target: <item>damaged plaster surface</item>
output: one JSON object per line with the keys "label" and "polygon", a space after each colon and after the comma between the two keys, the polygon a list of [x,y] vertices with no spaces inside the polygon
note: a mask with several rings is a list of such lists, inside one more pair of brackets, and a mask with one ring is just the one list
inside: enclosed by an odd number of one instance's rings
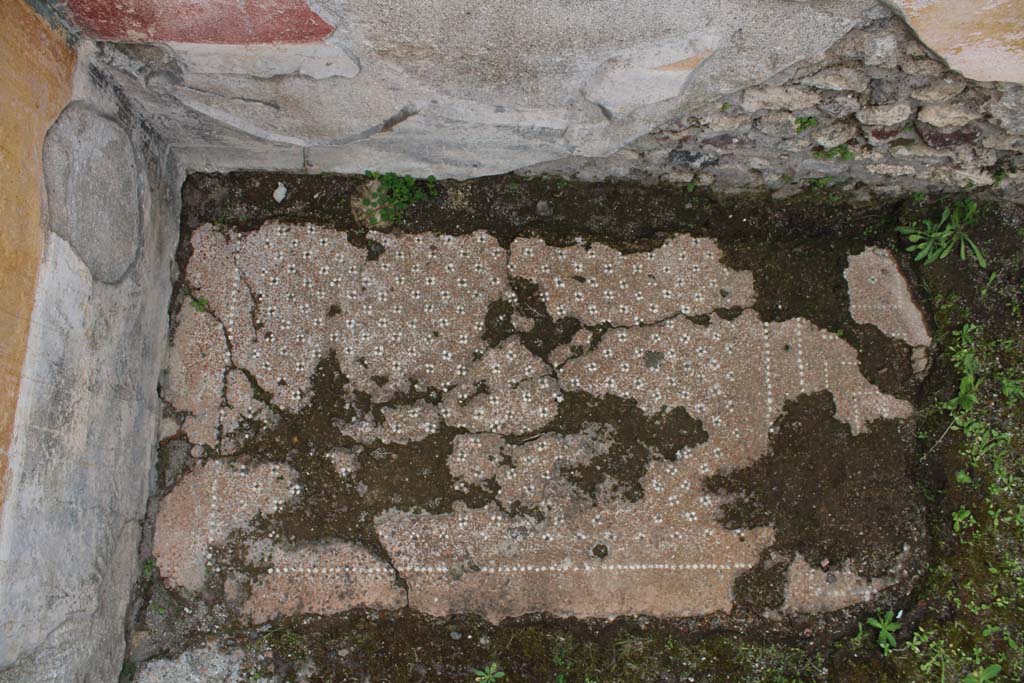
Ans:
{"label": "damaged plaster surface", "polygon": [[213,171],[253,168],[312,172],[384,169],[421,176],[466,178],[520,169],[529,174],[554,173],[590,181],[614,177],[711,185],[722,191],[767,189],[785,198],[809,186],[884,196],[902,190],[934,192],[985,186],[1012,200],[1024,186],[1024,150],[1020,146],[1024,86],[1011,76],[975,81],[923,44],[887,6],[876,2],[727,2],[648,3],[624,7],[611,2],[547,3],[398,3],[378,12],[377,3],[317,3],[316,10],[335,29],[325,40],[304,43],[108,42],[87,46],[82,55],[133,98],[190,169]]}
{"label": "damaged plaster surface", "polygon": [[[405,607],[439,617],[475,613],[493,622],[534,613],[580,618],[628,616],[689,617],[733,612],[737,583],[778,553],[776,524],[739,522],[730,510],[752,495],[718,483],[788,454],[782,438],[826,421],[840,440],[902,451],[907,442],[881,435],[913,423],[913,405],[881,390],[865,377],[850,342],[802,317],[767,321],[758,314],[754,272],[728,266],[716,240],[682,233],[628,253],[599,243],[554,244],[523,236],[506,242],[481,229],[463,235],[366,231],[361,236],[315,223],[269,221],[251,231],[206,223],[191,233],[182,304],[177,310],[162,395],[175,419],[168,435],[189,441],[193,463],[159,504],[153,552],[163,583],[177,592],[219,600],[250,624],[306,614],[333,615],[358,607],[389,611]],[[798,552],[781,560],[789,566],[781,613],[821,614],[859,604],[907,578],[907,559],[924,551],[920,522],[911,522],[882,563],[813,564]],[[880,249],[849,258],[850,313],[906,347],[928,341],[928,329],[892,256]],[[788,415],[798,399],[814,413],[802,422]],[[865,307],[858,302],[880,297],[885,307]]]}
{"label": "damaged plaster surface", "polygon": [[156,392],[168,325],[166,307],[171,287],[169,268],[176,236],[181,174],[172,155],[141,129],[129,110],[119,109],[104,90],[93,83],[78,86],[81,98],[67,107],[51,131],[42,155],[50,208],[10,453],[7,495],[0,518],[0,681],[116,680],[125,650],[123,624],[132,582],[138,571],[138,546],[155,455],[154,438],[161,408]]}
{"label": "damaged plaster surface", "polygon": [[[290,20],[301,13],[302,1],[273,9],[289,16],[275,24],[287,35],[260,38],[252,33],[274,28],[267,3],[246,3],[251,25],[236,28],[238,10],[232,3],[133,3],[156,7],[148,14],[94,17],[102,2],[75,0],[71,10],[94,35],[114,42],[99,44],[96,62],[152,115],[148,118],[191,168],[284,168],[344,172],[381,168],[421,175],[465,177],[501,172],[561,157],[606,155],[669,120],[675,112],[763,81],[786,67],[819,54],[846,33],[890,12],[871,0],[798,3],[780,0],[752,4],[736,0],[630,3],[582,0],[554,4],[540,0],[519,3],[415,0],[390,3],[326,0],[312,4],[313,14],[333,29],[328,36],[311,35],[297,45]],[[146,28],[114,30],[107,24],[141,22]]]}

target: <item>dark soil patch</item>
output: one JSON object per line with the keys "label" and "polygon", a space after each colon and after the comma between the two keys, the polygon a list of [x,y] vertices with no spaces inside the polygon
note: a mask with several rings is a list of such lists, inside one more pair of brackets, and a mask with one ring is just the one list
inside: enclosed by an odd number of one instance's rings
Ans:
{"label": "dark soil patch", "polygon": [[900,564],[917,564],[921,559],[918,552],[904,553],[927,543],[922,501],[908,475],[908,462],[898,454],[914,451],[913,425],[893,420],[876,421],[869,432],[854,436],[848,426],[834,418],[835,403],[830,393],[818,393],[787,402],[783,414],[774,425],[769,452],[748,468],[709,478],[705,485],[714,492],[734,496],[723,508],[722,522],[730,529],[772,525],[777,537],[770,553],[787,559],[783,564],[763,562],[738,584],[738,600],[750,605],[781,607],[781,571],[798,552],[812,566],[839,569],[848,561],[861,576],[882,576]]}

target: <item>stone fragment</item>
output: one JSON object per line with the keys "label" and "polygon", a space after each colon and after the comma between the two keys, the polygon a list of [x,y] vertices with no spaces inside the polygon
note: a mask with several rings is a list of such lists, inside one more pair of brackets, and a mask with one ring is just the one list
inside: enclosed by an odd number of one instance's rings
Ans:
{"label": "stone fragment", "polygon": [[699,117],[699,121],[701,125],[707,132],[712,133],[743,132],[741,131],[749,130],[751,123],[749,116],[728,114],[719,110],[714,110]]}
{"label": "stone fragment", "polygon": [[135,262],[140,246],[141,208],[141,174],[130,139],[120,124],[98,113],[81,101],[69,105],[47,133],[43,150],[43,162],[50,230],[66,240],[97,281],[116,284]]}
{"label": "stone fragment", "polygon": [[897,36],[890,33],[883,33],[871,32],[863,34],[862,47],[864,64],[871,66],[895,66],[899,44]]}
{"label": "stone fragment", "polygon": [[274,547],[269,558],[271,566],[254,584],[243,611],[258,625],[279,617],[306,614],[329,615],[360,607],[382,610],[397,610],[407,604],[405,593],[396,581],[397,575],[392,568],[365,549],[353,543],[339,541],[290,549]]}
{"label": "stone fragment", "polygon": [[941,63],[929,57],[925,58],[918,58],[908,59],[900,63],[900,69],[906,73],[913,76],[934,77],[940,76],[944,74],[948,71],[947,67]]}
{"label": "stone fragment", "polygon": [[937,149],[927,145],[918,143],[914,143],[906,145],[900,145],[892,147],[892,155],[895,157],[920,157],[934,159],[944,159],[950,157],[950,152],[941,149]]}
{"label": "stone fragment", "polygon": [[726,150],[747,147],[751,147],[752,143],[745,137],[741,137],[731,134],[719,134],[701,140],[702,144],[711,146],[719,149]]}
{"label": "stone fragment", "polygon": [[999,98],[987,105],[987,110],[992,116],[1007,132],[1017,136],[1024,136],[1024,85],[1005,85],[999,88]]}
{"label": "stone fragment", "polygon": [[982,140],[982,144],[985,148],[996,150],[1019,151],[1024,150],[1024,139],[1018,136],[1014,135],[999,133],[986,133]]}
{"label": "stone fragment", "polygon": [[918,120],[940,129],[957,128],[980,118],[980,114],[975,110],[964,105],[952,104],[927,104],[921,108],[918,114]]}
{"label": "stone fragment", "polygon": [[[899,136],[904,132],[902,127],[892,127],[884,128],[874,127],[867,129],[868,137],[868,141],[873,143],[875,141],[888,141]],[[900,149],[897,145],[895,149]]]}
{"label": "stone fragment", "polygon": [[717,161],[717,155],[699,151],[678,148],[671,151],[669,155],[669,163],[674,166],[696,171],[716,163]]}
{"label": "stone fragment", "polygon": [[873,174],[892,177],[896,177],[912,175],[916,173],[915,167],[907,165],[878,163],[879,164],[867,164],[866,169]]}
{"label": "stone fragment", "polygon": [[962,168],[943,166],[928,168],[929,179],[943,185],[965,188],[980,187],[991,185],[995,182],[994,176],[987,171],[975,168]]}
{"label": "stone fragment", "polygon": [[331,463],[336,473],[343,478],[348,477],[359,468],[359,462],[358,455],[353,449],[343,448],[337,448],[329,452],[325,456]]}
{"label": "stone fragment", "polygon": [[793,111],[804,109],[815,106],[820,100],[819,95],[794,86],[767,86],[748,89],[741,98],[741,106],[744,111],[752,113],[764,109],[783,109]]}
{"label": "stone fragment", "polygon": [[847,257],[849,265],[843,273],[848,285],[851,315],[856,322],[873,325],[889,337],[901,340],[913,347],[928,347],[932,342],[922,313],[913,300],[909,287],[890,251],[875,247],[869,247],[859,254]]}
{"label": "stone fragment", "polygon": [[890,104],[896,103],[903,95],[903,89],[900,82],[896,79],[886,78],[876,78],[871,80],[868,95],[868,104],[874,106]]}
{"label": "stone fragment", "polygon": [[982,135],[977,127],[970,125],[952,129],[940,129],[921,123],[915,128],[921,137],[929,146],[939,149],[943,149],[972,144]]}
{"label": "stone fragment", "polygon": [[174,436],[181,430],[181,426],[177,419],[170,417],[162,417],[159,426],[158,439],[161,442]]}
{"label": "stone fragment", "polygon": [[790,113],[786,112],[767,112],[758,118],[755,125],[761,132],[771,136],[784,138],[793,136],[796,132],[796,117]]}
{"label": "stone fragment", "polygon": [[848,566],[827,571],[812,566],[798,553],[788,568],[783,608],[783,612],[806,614],[819,614],[838,610],[873,599],[879,592],[893,585],[896,581],[887,577],[867,579],[860,576]]}
{"label": "stone fragment", "polygon": [[846,143],[856,136],[857,132],[857,128],[854,124],[846,122],[838,122],[833,124],[818,128],[812,129],[811,138],[815,143],[827,149],[833,148]]}
{"label": "stone fragment", "polygon": [[753,300],[753,281],[750,273],[733,271],[720,264],[721,252],[712,240],[679,235],[653,251],[635,254],[624,254],[602,244],[564,248],[553,247],[536,238],[518,238],[512,244],[508,270],[512,275],[531,279],[540,286],[541,297],[554,319],[569,316],[576,317],[585,325],[596,325],[607,322],[616,325],[632,325],[653,322],[679,314],[698,315],[722,308],[750,305]]}
{"label": "stone fragment", "polygon": [[911,116],[912,110],[910,105],[906,103],[899,103],[895,104],[866,107],[856,113],[856,117],[861,123],[871,126],[884,126],[882,127],[894,126],[904,122]]}
{"label": "stone fragment", "polygon": [[153,554],[162,578],[168,587],[197,591],[204,585],[207,554],[212,546],[224,542],[233,531],[244,528],[258,513],[269,514],[294,495],[291,488],[298,476],[290,467],[273,464],[263,464],[249,468],[217,460],[199,464],[192,472],[183,476],[160,503],[155,526]]}
{"label": "stone fragment", "polygon": [[801,84],[826,90],[865,92],[868,87],[870,79],[863,71],[849,67],[841,66],[836,66],[823,69],[809,77],[802,80]]}
{"label": "stone fragment", "polygon": [[912,91],[913,98],[925,103],[937,103],[944,102],[951,99],[963,91],[965,87],[965,82],[958,79],[950,78],[943,78],[932,82],[925,86]]}
{"label": "stone fragment", "polygon": [[552,350],[549,359],[552,365],[557,368],[570,358],[578,355],[588,349],[593,335],[588,329],[580,329],[573,337],[568,344],[564,344]]}
{"label": "stone fragment", "polygon": [[858,111],[862,106],[857,96],[849,92],[844,92],[826,97],[819,103],[818,108],[825,113],[832,117],[839,119],[844,118]]}
{"label": "stone fragment", "polygon": [[224,406],[221,410],[221,436],[231,435],[239,429],[245,419],[256,420],[264,423],[268,422],[267,408],[264,403],[256,398],[251,384],[245,373],[240,370],[233,368],[226,373],[226,377],[224,393]]}

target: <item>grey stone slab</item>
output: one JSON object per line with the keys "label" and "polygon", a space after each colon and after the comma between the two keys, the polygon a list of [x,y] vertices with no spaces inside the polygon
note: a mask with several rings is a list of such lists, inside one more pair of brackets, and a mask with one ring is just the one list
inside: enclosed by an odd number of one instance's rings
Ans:
{"label": "grey stone slab", "polygon": [[139,248],[141,187],[136,157],[126,132],[119,124],[81,102],[74,102],[66,108],[48,132],[43,150],[43,159],[50,229],[65,239],[99,282],[114,283],[122,277],[135,261]]}

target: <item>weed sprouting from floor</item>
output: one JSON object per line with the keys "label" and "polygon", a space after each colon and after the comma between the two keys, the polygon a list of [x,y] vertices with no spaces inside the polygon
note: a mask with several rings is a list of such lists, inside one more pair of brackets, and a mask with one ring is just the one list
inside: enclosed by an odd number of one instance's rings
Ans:
{"label": "weed sprouting from floor", "polygon": [[877,636],[877,642],[883,653],[887,657],[897,645],[896,634],[901,627],[900,621],[896,620],[893,611],[889,610],[883,614],[879,614],[873,617],[867,619],[868,625],[874,628],[878,631]]}
{"label": "weed sprouting from floor", "polygon": [[203,313],[209,310],[209,303],[207,299],[203,297],[195,298],[197,297],[190,297],[189,304],[198,312]]}
{"label": "weed sprouting from floor", "polygon": [[964,679],[965,683],[985,683],[993,680],[998,676],[1002,669],[1001,665],[993,664],[986,667],[977,669],[972,672]]}
{"label": "weed sprouting from floor", "polygon": [[499,680],[505,677],[505,673],[500,670],[496,662],[493,662],[482,669],[474,669],[475,683],[495,683]]}
{"label": "weed sprouting from floor", "polygon": [[969,253],[981,268],[987,268],[987,262],[979,247],[967,234],[967,230],[977,222],[978,206],[976,202],[970,199],[964,199],[944,209],[941,217],[937,222],[929,219],[923,219],[920,224],[916,222],[908,226],[901,226],[896,229],[911,243],[906,250],[916,255],[914,259],[928,265],[948,256],[954,249],[958,249],[961,260],[966,260]]}
{"label": "weed sprouting from floor", "polygon": [[377,189],[370,193],[369,197],[362,199],[363,206],[370,210],[369,219],[371,223],[389,223],[401,219],[408,208],[417,203],[438,196],[438,191],[435,176],[430,176],[421,181],[409,175],[401,176],[391,172],[383,173],[368,171],[364,175],[379,184]]}

